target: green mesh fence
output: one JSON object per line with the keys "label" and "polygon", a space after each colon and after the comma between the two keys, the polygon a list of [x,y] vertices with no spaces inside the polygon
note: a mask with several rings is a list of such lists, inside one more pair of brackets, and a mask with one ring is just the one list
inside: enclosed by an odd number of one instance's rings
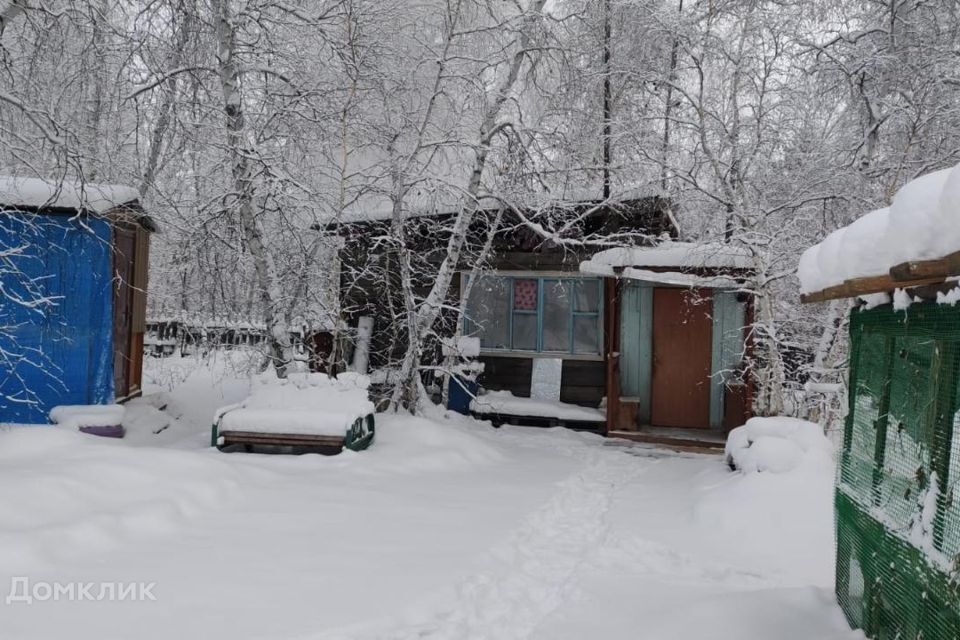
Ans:
{"label": "green mesh fence", "polygon": [[872,639],[960,639],[960,501],[954,499],[960,478],[960,436],[952,436],[960,418],[960,307],[917,303],[904,312],[895,312],[889,305],[866,311],[854,311],[851,318],[850,400],[836,491],[837,537],[837,598],[852,626],[862,628]]}

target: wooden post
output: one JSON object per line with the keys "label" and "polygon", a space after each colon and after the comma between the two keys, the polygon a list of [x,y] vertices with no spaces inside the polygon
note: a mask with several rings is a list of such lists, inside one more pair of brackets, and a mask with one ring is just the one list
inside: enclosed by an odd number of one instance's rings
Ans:
{"label": "wooden post", "polygon": [[618,278],[604,278],[604,348],[606,368],[606,384],[607,406],[605,433],[616,429],[620,422],[620,412],[621,408],[620,399],[621,394],[620,375],[620,314],[618,288]]}
{"label": "wooden post", "polygon": [[928,444],[931,448],[931,469],[937,473],[938,481],[937,505],[933,526],[933,542],[936,549],[943,552],[944,533],[946,513],[953,499],[948,488],[953,480],[950,476],[950,462],[954,436],[954,424],[953,417],[957,408],[957,382],[960,375],[960,360],[953,344],[949,341],[940,339],[935,341],[933,365],[935,378],[933,384],[934,401],[930,427],[926,432],[931,434],[932,440]]}
{"label": "wooden post", "polygon": [[744,381],[746,385],[746,390],[744,402],[745,406],[747,419],[754,416],[754,403],[756,392],[756,382],[754,372],[754,367],[752,362],[755,351],[754,325],[755,313],[755,303],[756,295],[751,293],[748,298],[745,313],[745,329],[747,332],[744,345],[745,353],[745,359],[749,365],[745,372],[746,378]]}
{"label": "wooden post", "polygon": [[[883,368],[883,384],[878,404],[878,416],[875,423],[875,461],[872,478],[872,499],[874,507],[880,507],[882,503],[882,494],[881,487],[885,462],[887,435],[888,431],[895,349],[895,339],[888,335],[885,339]],[[855,386],[851,385],[851,395],[855,404],[857,390]],[[851,443],[847,443],[848,448]]]}

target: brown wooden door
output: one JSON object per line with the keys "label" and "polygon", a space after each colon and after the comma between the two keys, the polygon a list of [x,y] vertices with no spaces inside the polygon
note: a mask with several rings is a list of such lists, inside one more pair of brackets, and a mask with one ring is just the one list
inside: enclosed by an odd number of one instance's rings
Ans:
{"label": "brown wooden door", "polygon": [[708,428],[710,413],[710,384],[712,329],[712,292],[708,289],[664,288],[654,288],[653,300],[651,423],[655,426],[694,428]]}
{"label": "brown wooden door", "polygon": [[113,256],[114,270],[113,322],[114,360],[114,389],[116,398],[122,398],[130,394],[132,333],[131,333],[133,310],[133,289],[135,246],[135,231],[119,228],[114,228],[114,252]]}

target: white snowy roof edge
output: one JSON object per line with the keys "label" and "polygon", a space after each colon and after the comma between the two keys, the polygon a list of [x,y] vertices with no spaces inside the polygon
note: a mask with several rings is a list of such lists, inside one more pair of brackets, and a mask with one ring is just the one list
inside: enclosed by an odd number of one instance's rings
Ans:
{"label": "white snowy roof edge", "polygon": [[[521,198],[513,199],[512,204],[519,207],[537,208],[555,206],[576,206],[608,204],[613,207],[634,201],[663,197],[661,193],[651,190],[645,191],[639,188],[626,188],[611,194],[610,198],[605,199],[593,190],[581,189],[563,189],[555,193],[530,193]],[[355,224],[388,220],[392,217],[393,211],[392,204],[386,196],[371,194],[350,205],[339,218],[330,218],[327,223]],[[412,197],[406,205],[404,215],[408,218],[415,218],[444,215],[457,212],[463,204],[461,194],[448,194],[444,197]],[[483,210],[498,209],[512,200],[491,194],[483,194],[478,197],[478,209]]]}
{"label": "white snowy roof edge", "polygon": [[616,247],[599,252],[580,264],[580,271],[586,274],[647,280],[655,277],[647,268],[696,269],[700,268],[719,269],[751,269],[754,265],[754,258],[750,250],[742,246],[718,243],[702,243],[667,241],[654,246],[642,246]]}
{"label": "white snowy roof edge", "polygon": [[800,281],[800,293],[807,295],[841,285],[850,280],[888,275],[893,267],[908,262],[941,259],[960,250],[960,163],[952,167],[925,174],[907,183],[897,191],[890,207],[874,210],[862,216],[849,225],[836,230],[804,252],[798,263],[797,274]]}
{"label": "white snowy roof edge", "polygon": [[713,289],[733,289],[743,287],[744,283],[740,280],[726,276],[701,276],[689,273],[672,271],[658,272],[630,267],[623,269],[619,276],[628,280],[633,280],[655,284],[671,286]]}
{"label": "white snowy roof edge", "polygon": [[70,181],[66,180],[60,181],[4,175],[0,175],[0,206],[8,208],[24,207],[33,209],[58,208],[84,210],[99,214],[103,214],[110,210],[123,205],[130,205],[139,202],[139,192],[134,188],[123,185],[104,184]]}

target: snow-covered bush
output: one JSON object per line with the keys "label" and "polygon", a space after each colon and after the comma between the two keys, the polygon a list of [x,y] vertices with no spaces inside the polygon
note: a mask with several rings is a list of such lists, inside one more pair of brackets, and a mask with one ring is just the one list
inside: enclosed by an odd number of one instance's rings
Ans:
{"label": "snow-covered bush", "polygon": [[805,420],[786,417],[756,417],[748,420],[746,424],[732,430],[728,436],[725,448],[725,458],[731,468],[745,473],[762,472],[785,473],[805,464],[829,464],[832,460],[832,446],[819,425]]}

